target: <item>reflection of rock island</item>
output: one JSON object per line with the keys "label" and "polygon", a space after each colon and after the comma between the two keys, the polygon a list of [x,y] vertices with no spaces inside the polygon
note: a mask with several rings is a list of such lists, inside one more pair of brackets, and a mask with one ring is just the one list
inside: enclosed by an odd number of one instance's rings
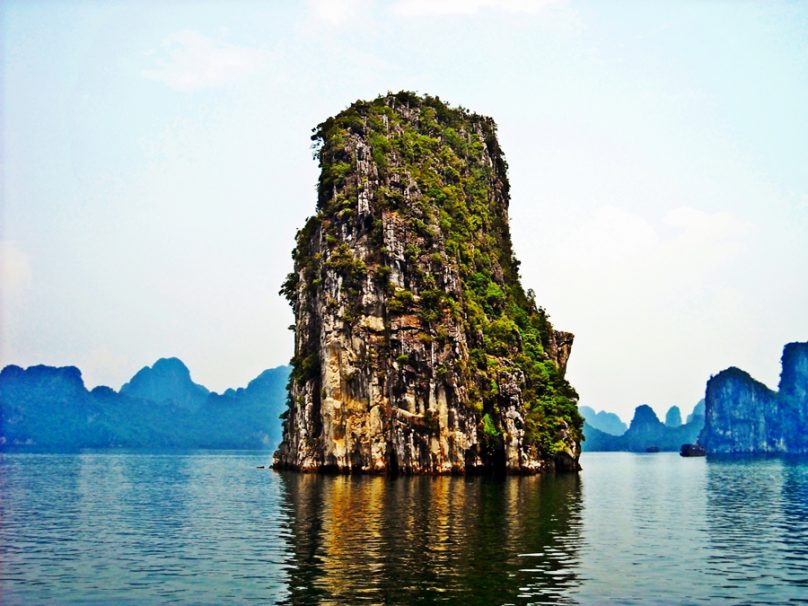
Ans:
{"label": "reflection of rock island", "polygon": [[366,600],[373,603],[430,603],[444,591],[458,603],[477,604],[514,603],[529,597],[558,602],[564,592],[578,583],[574,571],[578,563],[581,500],[580,481],[578,475],[510,477],[502,480],[481,478],[413,476],[392,479],[375,476],[351,476],[284,473],[280,475],[284,488],[290,533],[284,537],[293,556],[288,585],[292,590],[287,603],[309,603],[313,596],[326,603],[353,604]]}
{"label": "reflection of rock island", "polygon": [[732,367],[711,378],[707,385],[706,400],[706,420],[704,429],[699,438],[699,443],[705,447],[709,453],[808,453],[808,342],[786,344],[782,357],[782,370],[778,393],[774,392],[742,370]]}
{"label": "reflection of rock island", "polygon": [[508,225],[509,188],[506,164],[492,119],[448,106],[436,98],[403,92],[367,102],[360,101],[318,126],[315,136],[320,164],[317,212],[297,234],[293,271],[282,287],[295,312],[295,353],[283,442],[274,457],[278,469],[441,473],[483,470],[535,473],[555,468],[577,469],[581,429],[576,393],[563,376],[574,335],[554,330],[532,292],[522,289]]}

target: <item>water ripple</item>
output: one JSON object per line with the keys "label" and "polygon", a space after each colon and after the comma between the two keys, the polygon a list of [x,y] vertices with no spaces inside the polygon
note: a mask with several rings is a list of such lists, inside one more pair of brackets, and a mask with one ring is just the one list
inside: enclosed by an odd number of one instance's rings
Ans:
{"label": "water ripple", "polygon": [[5,604],[220,603],[332,604],[363,603],[564,604],[696,604],[727,603],[774,604],[805,600],[808,590],[808,465],[804,459],[684,460],[675,455],[586,454],[582,475],[541,478],[380,478],[278,474],[254,469],[265,462],[266,454],[200,453],[185,455],[106,454],[0,456],[0,601]]}

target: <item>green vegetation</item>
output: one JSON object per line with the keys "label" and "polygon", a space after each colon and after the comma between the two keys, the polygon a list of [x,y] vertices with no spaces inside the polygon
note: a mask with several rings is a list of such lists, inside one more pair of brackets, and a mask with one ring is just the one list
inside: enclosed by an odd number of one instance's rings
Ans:
{"label": "green vegetation", "polygon": [[482,417],[481,423],[482,427],[482,443],[484,451],[490,459],[496,458],[497,454],[502,448],[502,433],[497,427],[489,413],[485,413]]}
{"label": "green vegetation", "polygon": [[410,290],[400,289],[394,292],[388,300],[388,311],[394,314],[401,313],[405,313],[413,308],[414,304],[414,295]]}
{"label": "green vegetation", "polygon": [[[523,290],[519,277],[519,263],[514,256],[508,226],[508,196],[507,163],[497,142],[495,121],[460,108],[451,108],[438,98],[403,91],[368,102],[360,101],[314,128],[312,140],[322,170],[318,190],[318,212],[298,234],[294,258],[297,272],[289,275],[281,291],[295,305],[301,282],[309,289],[316,288],[330,270],[341,276],[353,306],[343,320],[350,323],[361,314],[358,290],[367,275],[387,289],[386,310],[390,315],[414,314],[419,318],[424,334],[422,342],[448,344],[447,322],[463,326],[470,351],[468,365],[461,361],[454,369],[440,368],[440,377],[460,372],[468,389],[468,404],[478,417],[487,449],[497,449],[502,441],[500,383],[517,381],[521,387],[528,440],[547,456],[563,448],[564,439],[581,439],[582,421],[577,411],[577,395],[546,352],[552,335],[546,312],[536,305],[534,292]],[[338,225],[350,222],[361,225],[355,209],[358,192],[366,190],[368,177],[358,170],[358,161],[372,160],[377,176],[372,192],[373,222],[366,228],[375,259],[372,263],[356,259],[348,246],[340,241]],[[389,283],[391,258],[383,245],[381,213],[396,217],[407,225],[408,235],[403,251],[406,288],[392,288]],[[451,290],[437,280],[446,264],[455,267],[461,288]],[[305,357],[292,361],[296,373],[301,373]]]}

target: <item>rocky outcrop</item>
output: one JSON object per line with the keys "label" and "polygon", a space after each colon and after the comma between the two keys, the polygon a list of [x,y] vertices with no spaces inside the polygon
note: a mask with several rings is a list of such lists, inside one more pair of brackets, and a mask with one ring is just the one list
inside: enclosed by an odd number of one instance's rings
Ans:
{"label": "rocky outcrop", "polygon": [[706,396],[706,415],[705,428],[699,439],[699,443],[711,453],[756,452],[776,452],[786,450],[774,425],[779,425],[780,415],[777,394],[742,370],[732,367],[711,378],[707,385]]}
{"label": "rocky outcrop", "polygon": [[567,362],[571,354],[572,345],[574,340],[574,334],[569,332],[553,330],[550,333],[548,342],[547,353],[551,360],[555,361],[563,377],[566,371]]}
{"label": "rocky outcrop", "polygon": [[698,442],[710,453],[808,453],[808,353],[808,343],[791,343],[785,346],[782,358],[782,373],[778,392],[774,392],[742,370],[732,367],[717,374],[708,381],[705,400],[706,422]]}
{"label": "rocky outcrop", "polygon": [[326,470],[374,472],[445,473],[492,469],[534,474],[558,466],[577,468],[582,423],[576,409],[577,394],[563,377],[574,336],[554,330],[531,292],[521,288],[508,227],[509,186],[493,120],[443,104],[439,99],[402,93],[356,104],[318,126],[314,136],[321,168],[317,212],[297,234],[293,271],[282,288],[295,313],[295,355],[283,441],[275,456],[275,466],[307,471]]}

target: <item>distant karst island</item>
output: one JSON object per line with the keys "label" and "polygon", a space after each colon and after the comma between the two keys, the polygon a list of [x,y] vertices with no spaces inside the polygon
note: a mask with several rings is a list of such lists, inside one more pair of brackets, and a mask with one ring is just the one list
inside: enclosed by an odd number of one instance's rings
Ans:
{"label": "distant karst island", "polygon": [[276,447],[280,439],[280,422],[278,418],[285,407],[289,368],[284,366],[264,371],[244,388],[230,389],[221,394],[213,393],[192,381],[188,368],[178,358],[161,358],[152,366],[141,369],[118,391],[102,386],[87,391],[79,369],[75,367],[32,366],[26,369],[11,364],[0,371],[0,450],[33,451],[72,451],[84,449],[270,449]]}
{"label": "distant karst island", "polygon": [[773,391],[738,368],[731,367],[710,378],[706,391],[706,416],[704,428],[698,442],[710,453],[737,454],[808,453],[808,342],[792,342],[784,347],[781,362],[782,368],[778,392]]}
{"label": "distant karst island", "polygon": [[295,311],[295,347],[288,413],[284,421],[283,441],[275,455],[274,467],[310,471],[437,473],[488,471],[536,473],[554,469],[577,470],[582,430],[576,392],[563,376],[574,335],[555,330],[531,291],[522,289],[508,225],[509,187],[506,161],[497,139],[495,121],[430,97],[403,92],[356,103],[318,126],[314,135],[320,167],[316,212],[297,234],[293,268],[282,290]]}

